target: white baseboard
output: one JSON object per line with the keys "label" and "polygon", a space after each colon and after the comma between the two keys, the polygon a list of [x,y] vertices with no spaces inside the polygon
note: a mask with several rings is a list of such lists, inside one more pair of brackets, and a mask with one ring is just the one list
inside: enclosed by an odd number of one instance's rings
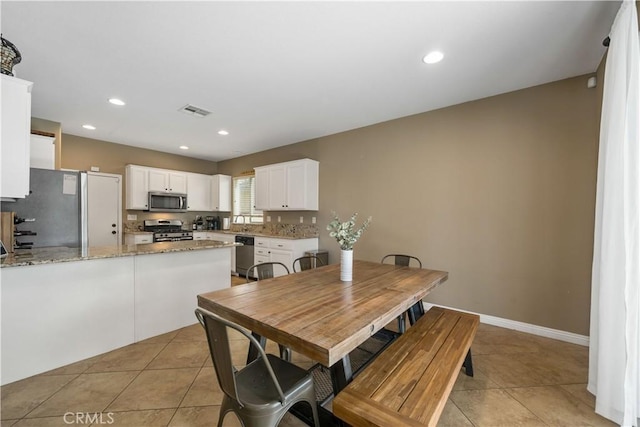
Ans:
{"label": "white baseboard", "polygon": [[[452,307],[441,306],[441,307],[469,313],[480,315],[480,322],[491,325],[519,331],[571,343],[588,347],[589,345],[589,336],[582,335],[569,332],[521,322],[473,312]],[[423,302],[425,310],[437,305]]]}

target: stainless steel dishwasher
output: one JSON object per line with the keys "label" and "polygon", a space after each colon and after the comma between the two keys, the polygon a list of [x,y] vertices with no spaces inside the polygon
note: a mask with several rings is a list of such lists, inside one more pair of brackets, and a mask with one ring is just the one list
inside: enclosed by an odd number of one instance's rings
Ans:
{"label": "stainless steel dishwasher", "polygon": [[245,235],[235,235],[235,242],[244,244],[243,245],[236,247],[236,272],[240,275],[246,277],[247,271],[254,263],[254,237]]}

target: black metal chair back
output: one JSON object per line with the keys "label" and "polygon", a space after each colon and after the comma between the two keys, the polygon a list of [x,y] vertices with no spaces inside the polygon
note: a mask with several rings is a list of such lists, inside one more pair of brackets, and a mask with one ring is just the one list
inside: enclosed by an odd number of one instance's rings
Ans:
{"label": "black metal chair back", "polygon": [[[417,263],[419,268],[422,268],[422,263],[419,258],[410,255],[400,254],[389,254],[382,257],[381,263],[384,263],[387,258],[394,258],[394,264],[400,266],[409,266],[413,260]],[[425,313],[422,301],[418,301],[413,306],[409,308],[406,313],[408,316],[410,325],[412,325]],[[406,330],[406,324],[404,314],[397,318],[399,332],[403,334]]]}
{"label": "black metal chair back", "polygon": [[265,262],[261,263],[255,264],[247,269],[246,277],[247,283],[251,282],[251,277],[255,277],[258,281],[268,279],[274,277],[274,266],[280,267],[287,273],[285,274],[290,274],[288,267],[284,264],[280,262]]}
{"label": "black metal chair back", "polygon": [[[284,415],[296,402],[304,401],[311,406],[315,426],[319,425],[313,378],[306,370],[270,354],[266,354],[258,341],[247,331],[236,324],[197,307],[195,315],[205,330],[214,367],[219,384],[224,394],[219,413],[218,426],[222,425],[225,415],[230,411],[235,412],[245,427],[277,426]],[[259,357],[239,370],[233,365],[227,331],[227,327],[236,330],[250,341],[250,346],[258,352]]]}
{"label": "black metal chair back", "polygon": [[[324,266],[324,262],[318,257],[312,255],[308,255],[295,259],[292,265],[294,273],[319,267],[320,266]],[[298,264],[299,270],[295,269]]]}
{"label": "black metal chair back", "polygon": [[422,268],[422,264],[419,258],[410,255],[398,254],[389,254],[382,257],[381,263],[384,263],[387,258],[394,257],[394,265],[405,266],[410,266],[411,261],[413,260],[418,263],[419,268]]}

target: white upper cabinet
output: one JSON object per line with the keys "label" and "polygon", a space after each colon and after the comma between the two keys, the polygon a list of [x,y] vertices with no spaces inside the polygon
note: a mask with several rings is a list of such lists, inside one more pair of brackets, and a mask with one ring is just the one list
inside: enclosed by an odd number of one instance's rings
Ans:
{"label": "white upper cabinet", "polygon": [[32,134],[30,137],[30,167],[34,168],[55,170],[55,138],[47,136]]}
{"label": "white upper cabinet", "polygon": [[268,210],[270,205],[269,202],[270,191],[269,190],[269,167],[261,167],[259,168],[255,168],[255,208],[259,210]]}
{"label": "white upper cabinet", "polygon": [[256,208],[263,210],[281,211],[288,210],[318,210],[319,206],[318,200],[319,192],[319,162],[309,159],[298,160],[255,168],[256,174]]}
{"label": "white upper cabinet", "polygon": [[133,210],[148,210],[148,193],[153,191],[179,193],[187,194],[187,211],[216,211],[227,212],[231,211],[231,191],[232,177],[227,175],[209,175],[187,172],[168,170],[135,165],[126,165],[126,209]]}
{"label": "white upper cabinet", "polygon": [[1,178],[0,197],[13,198],[23,198],[29,194],[30,141],[31,93],[33,83],[6,75],[1,75],[1,84],[0,91],[2,100],[1,109],[1,137],[0,141],[1,151]]}
{"label": "white upper cabinet", "polygon": [[231,204],[231,193],[232,177],[227,175],[222,175],[218,174],[211,177],[211,204],[212,202],[211,210],[215,211],[228,212],[232,211]]}
{"label": "white upper cabinet", "polygon": [[274,210],[283,209],[287,209],[287,187],[286,178],[287,174],[285,164],[271,165],[268,170],[268,177],[269,181],[268,190],[269,209]]}
{"label": "white upper cabinet", "polygon": [[187,194],[187,174],[183,172],[159,169],[149,168],[149,191],[165,192],[172,193],[178,193]]}
{"label": "white upper cabinet", "polygon": [[148,199],[149,185],[148,180],[149,172],[149,168],[133,165],[126,165],[126,209],[135,210],[148,210]]}
{"label": "white upper cabinet", "polygon": [[212,185],[212,177],[208,175],[193,173],[187,173],[187,211],[211,211],[212,209],[211,191]]}

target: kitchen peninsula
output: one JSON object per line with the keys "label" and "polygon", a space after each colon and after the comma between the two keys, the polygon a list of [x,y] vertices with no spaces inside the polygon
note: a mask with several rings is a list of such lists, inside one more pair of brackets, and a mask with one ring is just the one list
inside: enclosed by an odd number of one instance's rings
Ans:
{"label": "kitchen peninsula", "polygon": [[230,287],[231,251],[237,244],[217,241],[184,241],[148,244],[89,248],[84,252],[79,248],[49,248],[33,249],[26,255],[12,255],[2,260],[0,271],[2,355],[0,377],[2,385],[81,360],[195,323],[193,311],[197,304],[196,296],[201,293]]}

